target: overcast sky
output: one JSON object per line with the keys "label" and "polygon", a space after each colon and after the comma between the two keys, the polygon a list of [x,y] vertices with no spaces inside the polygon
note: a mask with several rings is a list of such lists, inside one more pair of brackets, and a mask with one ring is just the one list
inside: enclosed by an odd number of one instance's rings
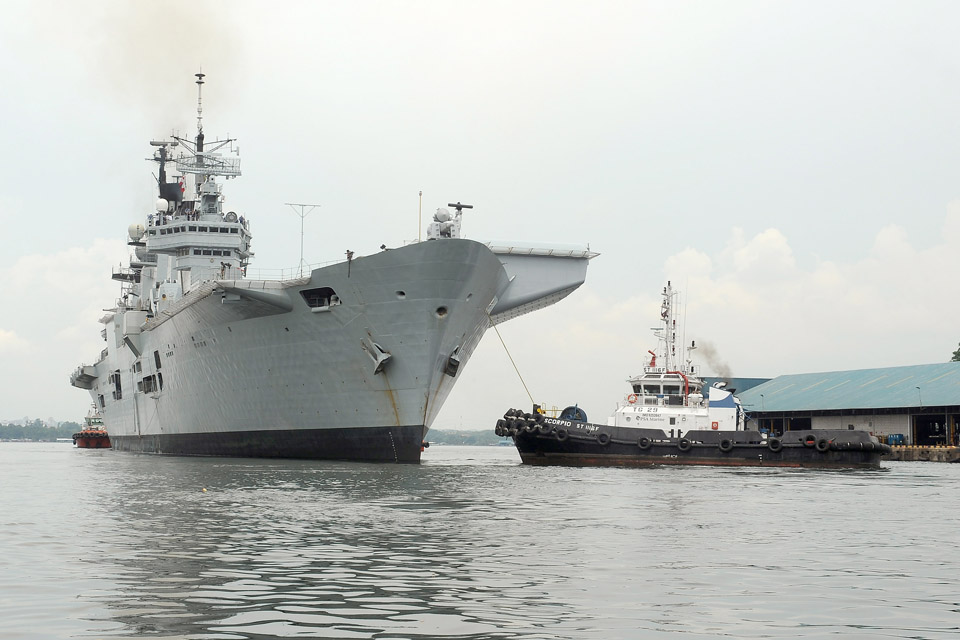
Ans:
{"label": "overcast sky", "polygon": [[[349,248],[362,255],[418,237],[417,192],[423,189],[424,214],[455,200],[475,205],[465,216],[464,236],[480,240],[586,243],[599,252],[581,289],[555,306],[498,327],[535,399],[549,405],[579,404],[600,423],[628,390],[623,380],[641,370],[666,279],[684,292],[686,335],[717,353],[704,368],[749,377],[947,361],[960,340],[960,135],[960,4],[953,2],[483,2],[69,2],[6,0],[0,30],[0,366],[0,420],[35,417],[80,421],[91,400],[67,381],[76,365],[93,362],[102,347],[97,320],[120,294],[109,269],[127,259],[126,228],[151,210],[155,197],[148,141],[175,132],[192,136],[195,126],[195,72],[205,72],[204,117],[206,136],[237,136],[245,175],[225,185],[228,206],[253,222],[255,269],[294,268],[299,260],[300,220],[283,202],[321,203],[305,220],[305,260],[314,263],[338,259]],[[434,427],[490,428],[506,408],[530,403],[496,335],[490,330],[466,368]]]}

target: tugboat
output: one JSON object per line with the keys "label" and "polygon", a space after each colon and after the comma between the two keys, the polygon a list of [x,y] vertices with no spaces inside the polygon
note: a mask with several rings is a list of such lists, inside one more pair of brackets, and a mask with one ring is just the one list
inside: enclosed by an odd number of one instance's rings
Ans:
{"label": "tugboat", "polygon": [[94,406],[90,411],[85,418],[85,425],[82,430],[72,435],[74,445],[79,448],[111,448],[110,440],[107,432],[103,427],[102,417]]}
{"label": "tugboat", "polygon": [[669,281],[662,294],[661,326],[654,330],[659,345],[641,374],[628,379],[631,388],[605,425],[590,423],[585,412],[579,406],[571,406],[551,418],[536,404],[530,414],[516,409],[507,410],[494,429],[499,437],[512,437],[524,464],[537,465],[598,466],[697,465],[879,469],[881,456],[891,453],[891,448],[866,431],[848,430],[792,430],[776,436],[747,428],[747,418],[738,398],[720,382],[707,387],[697,368],[688,357],[676,364],[676,323],[674,311],[676,295]]}

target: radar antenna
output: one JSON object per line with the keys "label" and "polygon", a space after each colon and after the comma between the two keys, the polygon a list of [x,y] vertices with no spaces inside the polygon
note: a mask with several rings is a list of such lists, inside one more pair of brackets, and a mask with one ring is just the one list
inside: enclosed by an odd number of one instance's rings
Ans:
{"label": "radar antenna", "polygon": [[[307,215],[317,208],[321,206],[320,204],[286,203],[285,203],[293,209],[301,219],[301,237],[300,250],[299,277],[303,277],[303,267],[307,266],[304,261],[304,221]],[[297,212],[297,207],[299,207],[299,212]]]}
{"label": "radar antenna", "polygon": [[473,205],[466,204],[462,204],[458,201],[457,203],[448,203],[447,206],[455,208],[457,212],[458,216],[462,214],[462,209],[472,209]]}

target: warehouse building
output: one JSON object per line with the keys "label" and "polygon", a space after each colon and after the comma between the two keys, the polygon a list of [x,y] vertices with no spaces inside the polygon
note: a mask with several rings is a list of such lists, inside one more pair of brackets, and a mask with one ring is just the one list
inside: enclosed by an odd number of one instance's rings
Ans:
{"label": "warehouse building", "polygon": [[779,435],[788,430],[811,429],[852,429],[865,430],[896,444],[931,446],[955,446],[960,444],[960,361],[948,363],[780,376],[737,393],[750,421],[748,428],[756,428]]}

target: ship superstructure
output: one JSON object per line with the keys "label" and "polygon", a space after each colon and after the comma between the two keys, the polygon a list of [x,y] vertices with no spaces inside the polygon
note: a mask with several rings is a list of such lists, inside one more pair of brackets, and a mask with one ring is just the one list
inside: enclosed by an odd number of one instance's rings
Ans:
{"label": "ship superstructure", "polygon": [[205,142],[199,100],[197,137],[153,141],[159,196],[155,212],[128,229],[132,260],[112,275],[123,284],[120,298],[101,320],[106,345],[94,365],[81,365],[71,376],[71,384],[90,391],[115,449],[158,453],[419,462],[422,440],[487,327],[555,303],[581,285],[593,253],[587,249],[551,249],[488,245],[459,237],[463,204],[439,209],[428,229],[427,240],[362,256],[347,252],[345,260],[288,280],[257,280],[245,278],[252,255],[249,217],[223,208],[222,181],[240,176],[239,156],[231,139]]}
{"label": "ship superstructure", "polygon": [[704,429],[721,430],[744,430],[745,416],[738,398],[724,388],[725,382],[705,389],[699,369],[689,356],[689,351],[696,349],[695,342],[677,354],[678,330],[676,315],[678,294],[669,280],[661,292],[660,326],[653,331],[658,343],[656,349],[648,351],[651,360],[643,367],[643,373],[627,379],[632,391],[618,404],[616,411],[607,420],[609,426],[660,427],[671,436],[679,437],[687,431]]}

